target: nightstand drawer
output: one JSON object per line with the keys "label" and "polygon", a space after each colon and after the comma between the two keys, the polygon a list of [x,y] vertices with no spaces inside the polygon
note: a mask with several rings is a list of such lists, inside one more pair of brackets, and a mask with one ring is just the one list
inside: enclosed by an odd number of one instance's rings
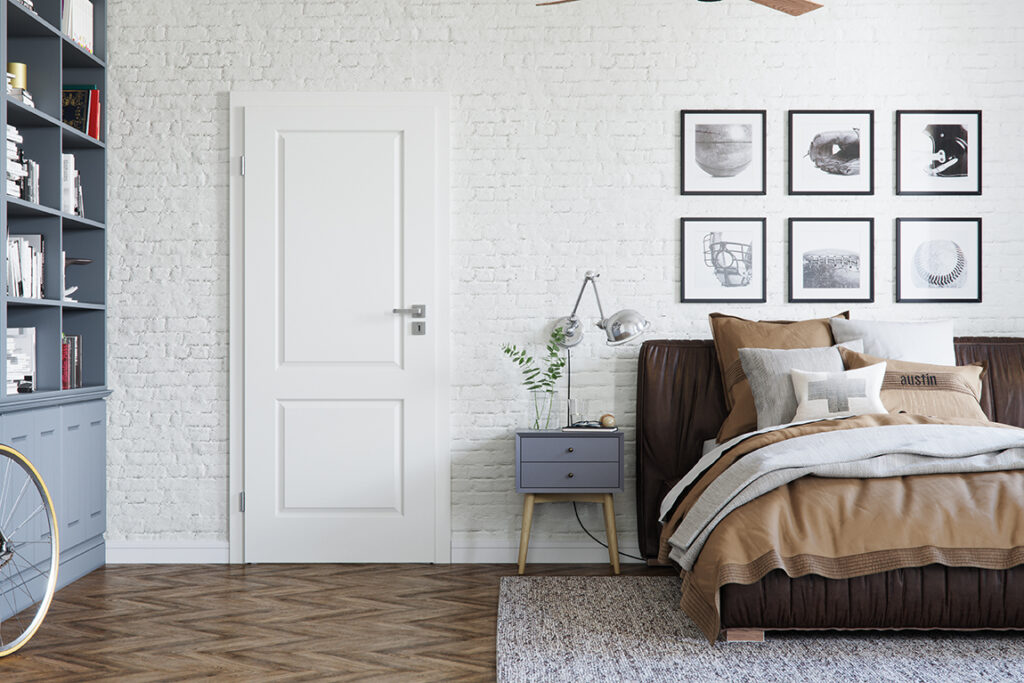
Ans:
{"label": "nightstand drawer", "polygon": [[619,473],[619,464],[616,457],[615,462],[521,462],[520,482],[521,488],[602,488],[615,489],[620,488]]}
{"label": "nightstand drawer", "polygon": [[615,438],[582,436],[578,438],[554,437],[521,437],[520,455],[522,462],[572,462],[576,461],[597,462],[618,462],[619,439]]}

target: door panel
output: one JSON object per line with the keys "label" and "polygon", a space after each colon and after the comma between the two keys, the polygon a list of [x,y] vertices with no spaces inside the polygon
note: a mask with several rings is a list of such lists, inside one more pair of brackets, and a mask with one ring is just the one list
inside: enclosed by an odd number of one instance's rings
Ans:
{"label": "door panel", "polygon": [[[245,483],[244,560],[251,562],[435,561],[438,340],[429,315],[441,304],[436,266],[442,195],[440,130],[448,124],[445,108],[432,104],[364,106],[246,106],[244,112],[246,174],[244,180],[244,473]],[[427,305],[426,334],[412,335],[412,320],[392,310]]]}

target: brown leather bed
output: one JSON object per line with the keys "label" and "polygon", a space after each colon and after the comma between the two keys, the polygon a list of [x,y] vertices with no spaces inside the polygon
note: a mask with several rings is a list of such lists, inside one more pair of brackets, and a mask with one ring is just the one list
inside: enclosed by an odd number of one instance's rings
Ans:
{"label": "brown leather bed", "polygon": [[[791,578],[777,569],[752,585],[726,584],[719,593],[722,630],[844,629],[1024,629],[1024,565],[1002,570],[935,565],[889,571],[850,579],[829,579],[814,575]],[[639,355],[636,441],[637,449],[636,471],[638,534],[641,553],[651,563],[657,563],[660,527],[658,509],[664,495],[700,458],[703,441],[714,438],[727,413],[713,342],[705,340],[655,340],[644,342]],[[1024,338],[957,338],[956,343],[957,364],[986,361],[988,370],[984,378],[981,406],[992,421],[1024,427]]]}

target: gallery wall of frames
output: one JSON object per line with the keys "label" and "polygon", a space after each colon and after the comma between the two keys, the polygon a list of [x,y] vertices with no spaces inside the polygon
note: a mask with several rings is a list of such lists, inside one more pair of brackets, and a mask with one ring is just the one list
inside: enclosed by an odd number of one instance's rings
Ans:
{"label": "gallery wall of frames", "polygon": [[[792,303],[825,302],[875,302],[875,220],[870,216],[788,217],[788,301]],[[919,217],[897,217],[895,233],[895,301],[899,303],[966,303],[982,301],[982,221],[974,217]],[[788,195],[875,195],[876,181],[874,110],[792,110],[788,112]],[[895,112],[895,176],[892,181],[896,195],[982,195],[982,111],[900,110]],[[762,303],[766,301],[766,217],[694,217],[681,219],[681,301],[685,303]],[[767,182],[766,110],[682,110],[681,115],[681,195],[766,195]]]}

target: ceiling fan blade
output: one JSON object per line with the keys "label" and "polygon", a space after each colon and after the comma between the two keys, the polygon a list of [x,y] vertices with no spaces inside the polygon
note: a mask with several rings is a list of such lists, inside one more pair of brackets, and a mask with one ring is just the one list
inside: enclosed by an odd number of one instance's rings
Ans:
{"label": "ceiling fan blade", "polygon": [[551,5],[562,4],[577,1],[575,0],[551,0],[549,1],[536,3],[536,6],[546,6]]}
{"label": "ceiling fan blade", "polygon": [[751,0],[751,1],[794,16],[798,16],[811,11],[821,8],[823,5],[807,0]]}

